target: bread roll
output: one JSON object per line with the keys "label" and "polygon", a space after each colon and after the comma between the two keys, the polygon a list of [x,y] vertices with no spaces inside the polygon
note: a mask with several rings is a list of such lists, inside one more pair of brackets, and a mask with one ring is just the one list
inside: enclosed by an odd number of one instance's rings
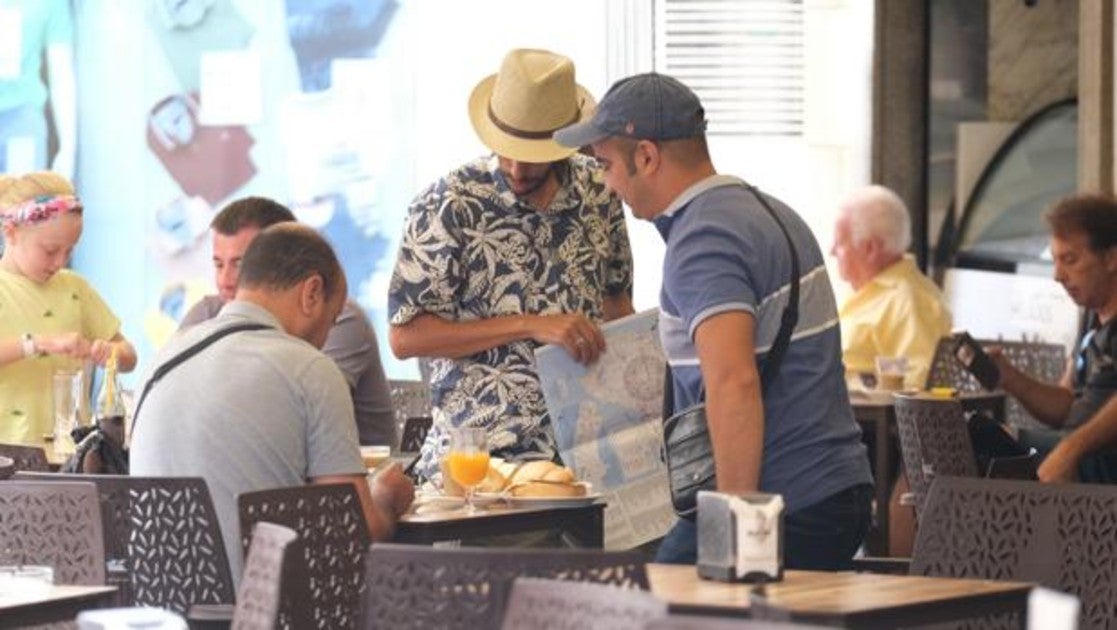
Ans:
{"label": "bread roll", "polygon": [[516,497],[547,498],[581,497],[586,495],[586,486],[575,483],[574,473],[568,468],[558,465],[548,460],[536,460],[519,463],[514,469],[504,471],[508,479],[507,493]]}
{"label": "bread roll", "polygon": [[486,475],[485,479],[478,484],[475,489],[476,492],[491,493],[498,493],[502,491],[507,484],[507,479],[496,467],[490,466]]}
{"label": "bread roll", "polygon": [[510,484],[538,481],[545,481],[559,483],[575,483],[575,474],[568,468],[557,465],[548,460],[535,460],[520,463],[509,472],[506,468],[504,473]]}
{"label": "bread roll", "polygon": [[565,483],[554,483],[538,481],[534,482],[524,482],[511,485],[508,489],[508,493],[515,497],[538,498],[556,498],[579,497],[586,495],[586,486],[581,484]]}

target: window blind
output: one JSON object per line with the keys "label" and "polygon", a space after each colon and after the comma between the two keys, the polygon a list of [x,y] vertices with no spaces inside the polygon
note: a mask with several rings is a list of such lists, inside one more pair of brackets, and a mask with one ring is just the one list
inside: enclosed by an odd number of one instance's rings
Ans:
{"label": "window blind", "polygon": [[803,134],[805,99],[804,9],[802,0],[654,0],[655,70],[674,76],[692,88],[706,106],[709,135],[797,137]]}

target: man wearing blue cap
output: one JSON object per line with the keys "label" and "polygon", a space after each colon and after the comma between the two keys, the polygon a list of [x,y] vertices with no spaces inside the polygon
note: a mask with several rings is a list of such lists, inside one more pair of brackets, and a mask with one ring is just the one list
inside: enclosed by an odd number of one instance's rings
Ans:
{"label": "man wearing blue cap", "polygon": [[[836,304],[819,245],[802,219],[781,201],[757,192],[739,178],[717,174],[707,150],[704,109],[694,92],[672,77],[649,72],[622,80],[610,87],[591,119],[557,131],[554,139],[569,147],[591,145],[605,172],[606,185],[621,196],[637,217],[654,222],[666,242],[660,310],[661,339],[672,371],[675,411],[705,401],[719,491],[737,493],[761,491],[782,494],[785,502],[785,567],[808,569],[846,569],[869,527],[872,485],[860,429],[852,417],[844,379]],[[788,238],[793,243],[800,267],[798,318],[778,370],[765,379],[761,377],[788,301],[792,264]],[[663,540],[656,559],[663,562],[695,562],[696,526],[682,518]],[[787,231],[788,237],[764,206],[766,202]]]}

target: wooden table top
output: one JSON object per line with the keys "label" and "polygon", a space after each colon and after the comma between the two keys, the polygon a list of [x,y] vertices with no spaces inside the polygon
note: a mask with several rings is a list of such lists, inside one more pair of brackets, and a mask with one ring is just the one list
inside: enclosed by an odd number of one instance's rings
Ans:
{"label": "wooden table top", "polygon": [[994,401],[1005,398],[1006,394],[1003,390],[971,392],[959,392],[954,396],[946,398],[940,398],[932,395],[927,392],[918,392],[911,390],[907,390],[895,392],[872,390],[850,390],[850,405],[855,409],[889,408],[894,406],[893,394],[901,394],[907,396],[916,396],[934,399],[948,400],[953,399],[965,403],[972,403],[982,401]]}
{"label": "wooden table top", "polygon": [[21,609],[47,604],[53,605],[65,601],[96,598],[114,593],[118,587],[111,586],[51,585],[50,588],[36,593],[0,591],[0,613],[5,613]]}
{"label": "wooden table top", "polygon": [[582,502],[574,502],[569,505],[514,506],[502,501],[492,502],[481,507],[474,513],[468,513],[462,509],[461,504],[447,504],[446,509],[435,509],[433,505],[418,512],[410,511],[400,518],[400,523],[425,523],[459,521],[465,521],[481,519],[487,519],[531,512],[550,511],[558,509],[572,509],[583,508],[598,504],[604,505],[603,501],[599,499],[594,501]]}
{"label": "wooden table top", "polygon": [[881,613],[928,605],[945,605],[965,610],[967,603],[1000,596],[1025,596],[1034,585],[1027,583],[845,572],[785,571],[783,581],[760,585],[711,581],[700,578],[694,566],[680,565],[648,564],[647,569],[651,590],[674,609],[682,611],[747,615],[754,597],[762,597],[766,607],[784,610],[803,617],[834,618],[855,617],[860,614]]}

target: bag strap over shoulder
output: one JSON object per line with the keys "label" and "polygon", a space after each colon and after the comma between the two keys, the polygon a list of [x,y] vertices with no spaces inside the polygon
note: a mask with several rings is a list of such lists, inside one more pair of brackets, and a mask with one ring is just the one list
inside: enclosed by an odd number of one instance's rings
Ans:
{"label": "bag strap over shoulder", "polygon": [[[789,345],[791,335],[798,321],[799,312],[800,274],[799,257],[789,232],[775,211],[754,185],[742,182],[743,186],[756,198],[776,223],[785,237],[790,255],[791,273],[788,303],[781,314],[781,323],[761,372],[761,381],[764,388],[771,382],[777,372]],[[664,393],[662,415],[665,420],[674,414],[673,382],[670,365],[665,365]]]}
{"label": "bag strap over shoulder", "polygon": [[133,413],[133,431],[138,420],[140,410],[144,401],[154,384],[160,380],[170,371],[217,341],[224,337],[237,332],[268,329],[273,327],[265,324],[255,323],[244,323],[230,326],[217,330],[173,357],[154,371],[152,376],[145,385]]}
{"label": "bag strap over shoulder", "polygon": [[762,383],[766,384],[770,382],[777,372],[789,345],[791,335],[798,321],[800,284],[800,269],[797,251],[788,230],[773,208],[754,186],[746,184],[746,188],[755,196],[776,223],[785,237],[790,254],[791,272],[789,299],[782,314],[780,327],[768,354],[762,373]]}

